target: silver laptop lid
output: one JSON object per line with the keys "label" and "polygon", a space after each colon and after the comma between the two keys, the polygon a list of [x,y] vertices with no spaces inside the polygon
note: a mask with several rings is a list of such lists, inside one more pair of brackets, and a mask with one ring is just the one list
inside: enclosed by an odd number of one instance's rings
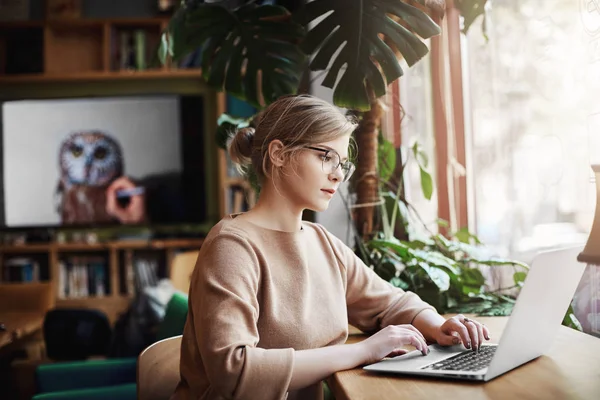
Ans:
{"label": "silver laptop lid", "polygon": [[578,254],[583,250],[583,246],[579,246],[543,252],[537,255],[533,261],[510,318],[503,333],[494,357],[485,376],[485,380],[491,379],[541,355],[549,349],[561,324],[585,269],[585,265],[577,261]]}

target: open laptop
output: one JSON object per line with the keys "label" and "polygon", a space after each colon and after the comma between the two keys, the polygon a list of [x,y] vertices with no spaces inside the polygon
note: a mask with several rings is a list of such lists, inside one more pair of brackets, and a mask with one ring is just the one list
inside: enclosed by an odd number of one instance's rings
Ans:
{"label": "open laptop", "polygon": [[430,353],[424,357],[417,349],[404,355],[384,360],[364,367],[369,371],[481,381],[488,381],[542,355],[549,349],[561,324],[585,269],[585,265],[577,261],[577,257],[584,247],[572,247],[540,253],[535,257],[513,310],[498,344],[483,344],[479,353],[468,350],[462,345],[443,347],[436,344],[430,345]]}

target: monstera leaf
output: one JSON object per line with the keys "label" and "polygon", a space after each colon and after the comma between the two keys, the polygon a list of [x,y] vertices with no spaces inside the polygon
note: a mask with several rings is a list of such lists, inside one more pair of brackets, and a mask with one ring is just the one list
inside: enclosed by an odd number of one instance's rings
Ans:
{"label": "monstera leaf", "polygon": [[[314,71],[329,69],[323,82],[324,86],[334,88],[334,103],[340,106],[360,110],[368,110],[373,99],[371,89],[376,98],[385,95],[387,85],[400,77],[403,73],[395,54],[396,50],[400,52],[410,67],[428,53],[428,48],[421,40],[440,34],[440,28],[423,10],[399,0],[315,0],[307,3],[303,11],[298,14],[298,21],[304,25],[321,18],[309,31],[303,44],[303,48],[307,54],[316,53],[309,67]],[[427,4],[427,0],[416,0],[423,4]],[[432,1],[441,5],[444,1]]]}
{"label": "monstera leaf", "polygon": [[455,0],[455,6],[463,17],[464,19],[464,26],[462,30],[466,34],[469,29],[476,19],[481,15],[483,15],[482,30],[485,38],[487,38],[487,29],[486,25],[485,9],[487,0]]}
{"label": "monstera leaf", "polygon": [[230,10],[222,5],[200,3],[190,7],[182,6],[173,17],[163,37],[159,52],[163,59],[169,56],[176,60],[184,56],[196,48],[201,47],[202,75],[208,84],[244,100],[257,107],[270,103],[280,96],[295,93],[299,85],[300,76],[306,65],[306,57],[297,45],[304,36],[303,28],[292,21],[290,13],[284,7],[269,5],[246,4],[234,10]]}

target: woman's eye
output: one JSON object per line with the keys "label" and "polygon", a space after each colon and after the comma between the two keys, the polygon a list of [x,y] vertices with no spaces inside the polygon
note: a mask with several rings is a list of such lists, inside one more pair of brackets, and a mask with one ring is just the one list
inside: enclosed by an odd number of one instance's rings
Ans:
{"label": "woman's eye", "polygon": [[331,161],[332,157],[325,155],[321,157],[323,161],[327,162]]}

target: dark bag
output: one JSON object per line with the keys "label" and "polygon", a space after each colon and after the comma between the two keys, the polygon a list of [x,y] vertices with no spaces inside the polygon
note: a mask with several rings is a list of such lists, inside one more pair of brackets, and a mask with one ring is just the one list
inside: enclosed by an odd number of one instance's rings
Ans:
{"label": "dark bag", "polygon": [[154,342],[157,328],[160,321],[150,304],[149,297],[142,292],[137,294],[132,302],[130,308],[116,321],[109,357],[137,357],[141,351]]}
{"label": "dark bag", "polygon": [[91,356],[107,356],[112,333],[108,319],[104,313],[98,310],[90,309],[64,309],[60,308],[47,311],[43,326],[43,333],[48,357],[53,360],[62,361],[83,360]]}
{"label": "dark bag", "polygon": [[151,299],[146,292],[147,288],[156,286],[158,281],[156,270],[156,266],[142,260],[135,263],[134,268],[135,285],[136,293],[128,310],[122,315],[118,319],[115,325],[113,338],[110,348],[109,357],[137,357],[144,349],[155,341],[156,333],[159,324],[162,319],[162,316],[153,305]]}

